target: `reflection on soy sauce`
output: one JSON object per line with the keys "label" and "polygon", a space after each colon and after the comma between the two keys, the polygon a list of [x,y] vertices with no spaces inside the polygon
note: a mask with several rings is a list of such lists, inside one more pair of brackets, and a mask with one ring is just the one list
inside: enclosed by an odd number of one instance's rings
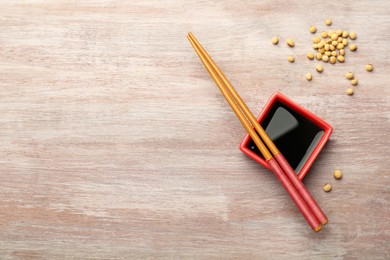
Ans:
{"label": "reflection on soy sauce", "polygon": [[[300,171],[324,134],[324,131],[317,126],[288,107],[277,101],[261,124],[264,129],[287,160],[296,173]],[[252,140],[248,143],[248,146],[251,150],[263,158],[263,157]]]}

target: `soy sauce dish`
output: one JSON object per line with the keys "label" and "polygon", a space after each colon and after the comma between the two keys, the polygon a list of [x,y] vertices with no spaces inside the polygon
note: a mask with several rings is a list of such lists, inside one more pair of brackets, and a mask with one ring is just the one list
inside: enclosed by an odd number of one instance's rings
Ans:
{"label": "soy sauce dish", "polygon": [[[275,92],[270,98],[258,116],[257,120],[261,125],[297,174],[301,181],[307,173],[317,157],[325,145],[333,131],[332,127],[322,119],[299,105],[279,92]],[[240,150],[245,154],[259,163],[271,171],[269,166],[257,148],[250,136],[247,134],[242,141],[240,145]]]}

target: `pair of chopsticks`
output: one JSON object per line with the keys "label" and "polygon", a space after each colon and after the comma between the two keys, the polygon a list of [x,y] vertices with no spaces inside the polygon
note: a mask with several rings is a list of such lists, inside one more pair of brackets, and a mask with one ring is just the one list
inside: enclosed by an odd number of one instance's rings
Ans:
{"label": "pair of chopsticks", "polygon": [[291,166],[277,148],[268,135],[258,122],[253,114],[249,109],[222,72],[190,31],[188,38],[191,44],[212,78],[233,110],[243,126],[247,131],[276,176],[282,184],[308,223],[316,232],[320,231],[322,226],[328,223],[327,218],[304,185],[298,178]]}

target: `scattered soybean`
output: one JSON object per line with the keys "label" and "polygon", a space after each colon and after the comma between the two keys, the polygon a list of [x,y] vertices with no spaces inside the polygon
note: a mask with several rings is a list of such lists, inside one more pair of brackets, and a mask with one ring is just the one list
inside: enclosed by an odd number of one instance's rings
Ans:
{"label": "scattered soybean", "polygon": [[365,67],[366,71],[370,72],[374,71],[372,70],[374,69],[372,64],[367,64]]}
{"label": "scattered soybean", "polygon": [[349,47],[350,50],[352,51],[356,51],[357,47],[357,45],[355,44],[351,44]]}
{"label": "scattered soybean", "polygon": [[348,79],[353,79],[354,78],[354,74],[351,72],[347,72],[349,73],[346,73],[345,77]]}
{"label": "scattered soybean", "polygon": [[341,170],[337,169],[335,169],[333,174],[335,179],[341,179],[342,178],[342,174]]}
{"label": "scattered soybean", "polygon": [[351,40],[355,40],[357,38],[357,34],[355,32],[351,32],[350,31],[349,36]]}
{"label": "scattered soybean", "polygon": [[331,185],[327,183],[327,184],[324,185],[323,190],[326,192],[330,192],[332,188],[332,186]]}
{"label": "scattered soybean", "polygon": [[286,41],[288,46],[293,47],[294,47],[295,43],[292,39],[289,39]]}
{"label": "scattered soybean", "polygon": [[328,32],[326,31],[322,31],[321,34],[320,34],[322,38],[327,38],[328,36]]}

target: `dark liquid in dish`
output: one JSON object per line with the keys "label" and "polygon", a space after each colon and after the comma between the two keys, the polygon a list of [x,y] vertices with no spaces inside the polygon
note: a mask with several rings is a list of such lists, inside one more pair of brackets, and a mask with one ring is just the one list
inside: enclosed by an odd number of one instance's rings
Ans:
{"label": "dark liquid in dish", "polygon": [[[284,156],[296,173],[300,171],[324,134],[323,130],[290,108],[279,102],[276,102],[261,124],[262,126],[273,141],[279,150]],[[248,143],[248,146],[251,150],[263,158],[264,158],[252,140]]]}

